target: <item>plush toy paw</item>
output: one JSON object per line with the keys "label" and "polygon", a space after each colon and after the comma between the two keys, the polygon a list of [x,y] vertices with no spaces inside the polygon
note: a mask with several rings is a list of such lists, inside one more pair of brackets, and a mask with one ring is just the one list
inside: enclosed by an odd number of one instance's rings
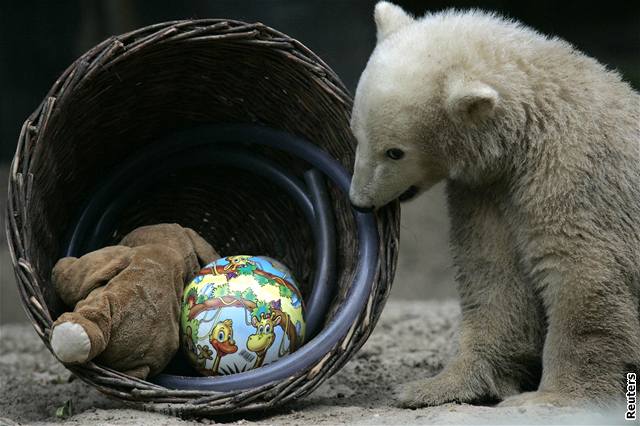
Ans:
{"label": "plush toy paw", "polygon": [[84,328],[79,324],[71,322],[64,322],[55,326],[52,331],[50,342],[53,352],[59,360],[65,363],[82,363],[88,360],[91,349],[91,343],[88,335]]}
{"label": "plush toy paw", "polygon": [[106,247],[86,254],[79,258],[69,257],[58,260],[51,273],[51,281],[65,306],[74,307],[73,311],[63,313],[54,323],[50,337],[50,345],[57,358],[64,363],[85,363],[97,357],[100,364],[139,378],[157,374],[165,368],[179,347],[180,303],[184,285],[195,276],[202,266],[219,258],[214,249],[194,231],[176,224],[158,224],[138,228],[125,236],[119,245]]}

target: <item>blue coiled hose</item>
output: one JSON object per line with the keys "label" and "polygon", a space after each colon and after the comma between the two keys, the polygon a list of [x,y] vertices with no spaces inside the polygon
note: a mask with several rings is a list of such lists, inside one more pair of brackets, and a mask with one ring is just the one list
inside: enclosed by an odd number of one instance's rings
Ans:
{"label": "blue coiled hose", "polygon": [[[218,164],[246,169],[267,178],[288,193],[301,209],[311,227],[316,246],[315,273],[312,291],[306,302],[307,336],[312,339],[296,351],[269,365],[250,371],[233,375],[213,377],[196,377],[161,374],[150,380],[169,388],[226,391],[252,388],[289,377],[299,371],[310,367],[329,352],[347,333],[366,305],[377,268],[378,235],[373,214],[353,211],[358,229],[359,253],[356,274],[343,305],[339,307],[332,320],[319,330],[335,292],[336,261],[335,232],[332,207],[324,182],[323,174],[333,181],[344,194],[349,193],[350,175],[340,164],[317,146],[290,134],[263,127],[242,125],[207,125],[186,130],[175,134],[130,160],[99,189],[83,211],[71,236],[66,252],[67,256],[77,256],[102,247],[114,228],[123,209],[142,191],[171,169],[206,164]],[[269,160],[240,147],[262,145],[284,151],[314,166],[304,174],[305,184]]]}

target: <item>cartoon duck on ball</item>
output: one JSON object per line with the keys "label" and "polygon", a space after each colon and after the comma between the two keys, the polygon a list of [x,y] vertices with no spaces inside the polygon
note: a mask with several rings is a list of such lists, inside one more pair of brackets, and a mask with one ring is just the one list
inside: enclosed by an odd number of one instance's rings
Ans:
{"label": "cartoon duck on ball", "polygon": [[231,319],[227,319],[220,322],[213,328],[209,337],[210,342],[216,352],[216,356],[213,363],[212,370],[213,375],[219,375],[218,371],[220,363],[222,357],[229,354],[235,353],[238,349],[233,338],[233,324]]}

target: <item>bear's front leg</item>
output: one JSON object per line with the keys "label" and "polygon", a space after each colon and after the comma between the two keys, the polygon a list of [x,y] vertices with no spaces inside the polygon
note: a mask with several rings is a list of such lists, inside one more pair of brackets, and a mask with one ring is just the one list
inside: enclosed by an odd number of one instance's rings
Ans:
{"label": "bear's front leg", "polygon": [[502,405],[510,406],[543,404],[558,405],[611,405],[623,399],[624,383],[628,372],[637,372],[640,365],[640,329],[638,291],[633,273],[625,272],[620,266],[625,254],[604,250],[602,242],[591,240],[586,234],[581,238],[559,241],[553,237],[533,242],[531,246],[540,248],[541,252],[532,254],[538,260],[533,267],[539,278],[538,286],[546,305],[549,325],[543,352],[543,374],[539,390],[509,398]]}
{"label": "bear's front leg", "polygon": [[401,387],[399,395],[399,405],[406,407],[432,406],[450,402],[484,402],[500,400],[508,396],[537,386],[541,367],[542,346],[545,326],[542,306],[532,287],[524,282],[515,253],[512,237],[506,225],[507,221],[501,214],[497,204],[497,197],[491,191],[469,190],[450,181],[448,187],[454,260],[458,269],[458,282],[462,311],[459,354],[438,375],[410,383]]}

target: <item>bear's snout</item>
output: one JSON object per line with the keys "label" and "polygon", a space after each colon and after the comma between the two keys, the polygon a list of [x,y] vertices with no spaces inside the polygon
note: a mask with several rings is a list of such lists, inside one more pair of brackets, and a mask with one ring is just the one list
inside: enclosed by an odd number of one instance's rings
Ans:
{"label": "bear's snout", "polygon": [[361,181],[355,177],[354,178],[351,184],[349,194],[349,200],[351,205],[355,210],[359,212],[366,213],[373,211],[375,207],[370,197],[364,195],[360,185],[357,184]]}
{"label": "bear's snout", "polygon": [[418,187],[414,185],[412,185],[405,191],[399,196],[399,201],[403,202],[408,201],[412,199],[417,195],[418,191]]}

